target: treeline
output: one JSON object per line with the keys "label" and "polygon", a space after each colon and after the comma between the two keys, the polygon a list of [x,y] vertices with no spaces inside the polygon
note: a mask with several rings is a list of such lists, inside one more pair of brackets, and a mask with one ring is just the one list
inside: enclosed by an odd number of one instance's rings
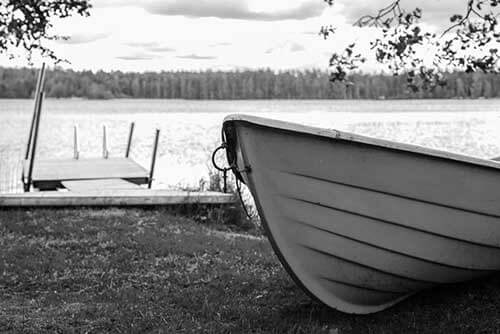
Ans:
{"label": "treeline", "polygon": [[[270,70],[222,71],[189,72],[181,71],[140,73],[79,71],[54,69],[47,72],[46,80],[46,96],[60,98],[78,97],[93,99],[126,98],[198,99],[363,99],[434,98],[489,98],[500,97],[500,76],[492,74],[474,73],[470,74],[458,72],[448,74],[447,85],[428,91],[413,93],[408,90],[405,77],[379,74],[355,74],[350,77],[351,85],[329,83],[327,72],[317,70],[309,70],[301,71],[295,70],[275,72]],[[30,98],[34,94],[37,70],[25,68],[17,69],[0,67],[0,98]]]}

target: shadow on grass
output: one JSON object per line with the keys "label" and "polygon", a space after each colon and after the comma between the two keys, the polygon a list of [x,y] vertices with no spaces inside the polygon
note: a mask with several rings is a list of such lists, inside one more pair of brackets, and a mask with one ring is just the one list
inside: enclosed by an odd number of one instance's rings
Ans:
{"label": "shadow on grass", "polygon": [[293,333],[313,333],[498,332],[500,325],[497,314],[500,303],[500,276],[495,276],[468,284],[458,284],[421,292],[390,309],[373,315],[359,316],[340,313],[310,299],[294,284],[281,267],[265,238],[226,237],[211,233],[207,222],[202,224],[164,210],[118,209],[90,209],[60,210],[0,210],[0,332],[124,332]]}

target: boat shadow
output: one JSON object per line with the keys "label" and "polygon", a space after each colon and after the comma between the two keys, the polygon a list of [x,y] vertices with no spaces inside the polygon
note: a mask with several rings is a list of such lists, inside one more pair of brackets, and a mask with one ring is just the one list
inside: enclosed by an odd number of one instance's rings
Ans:
{"label": "boat shadow", "polygon": [[498,316],[500,301],[500,275],[498,273],[487,277],[468,282],[438,286],[430,289],[419,292],[390,308],[377,313],[365,315],[346,314],[331,308],[317,301],[310,300],[305,296],[299,303],[282,308],[280,316],[283,320],[293,322],[298,326],[305,328],[325,330],[326,333],[380,333],[423,332],[427,333],[448,332],[486,332],[498,330],[500,322]]}

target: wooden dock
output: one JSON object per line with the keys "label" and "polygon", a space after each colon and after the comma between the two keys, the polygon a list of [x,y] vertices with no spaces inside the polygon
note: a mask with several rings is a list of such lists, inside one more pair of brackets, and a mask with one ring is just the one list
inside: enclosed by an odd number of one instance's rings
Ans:
{"label": "wooden dock", "polygon": [[44,93],[45,65],[43,65],[38,78],[35,99],[35,105],[25,155],[22,161],[22,180],[24,193],[16,194],[0,194],[0,208],[15,207],[54,207],[109,206],[152,206],[201,204],[206,205],[215,205],[235,203],[236,199],[234,194],[211,192],[197,192],[175,191],[151,189],[158,146],[160,130],[156,129],[153,145],[153,149],[150,170],[146,169],[130,158],[134,123],[131,123],[125,154],[121,157],[110,157],[110,153],[107,148],[107,131],[104,125],[102,138],[103,148],[101,158],[81,158],[79,150],[78,126],[74,125],[74,153],[72,159],[62,159],[42,160],[36,159],[37,140]]}
{"label": "wooden dock", "polygon": [[61,182],[65,189],[74,192],[80,192],[93,191],[100,188],[104,189],[113,190],[121,190],[142,189],[139,185],[126,180],[122,179],[113,178],[113,179],[73,180],[65,181]]}
{"label": "wooden dock", "polygon": [[62,189],[72,190],[79,189],[107,189],[105,188],[133,189],[140,185],[146,184],[151,189],[159,140],[160,129],[156,129],[151,165],[149,172],[130,158],[130,154],[135,123],[131,123],[125,156],[111,158],[107,146],[107,127],[103,125],[102,150],[102,158],[89,158],[81,159],[79,149],[78,126],[74,125],[74,150],[73,159],[63,159],[41,160],[36,159],[36,153],[40,120],[44,95],[45,79],[45,64],[43,64],[38,77],[35,96],[35,104],[22,170],[22,184],[25,192],[36,191],[54,191]]}
{"label": "wooden dock", "polygon": [[213,205],[230,204],[235,203],[237,199],[234,194],[211,192],[199,192],[177,191],[146,189],[105,189],[107,190],[83,191],[53,191],[33,192],[17,194],[0,194],[0,208],[29,207],[76,207],[99,206],[160,206],[193,205],[199,204],[206,205]]}
{"label": "wooden dock", "polygon": [[[89,181],[94,180],[93,184],[94,188],[104,188],[111,185],[110,179],[126,180],[130,188],[134,188],[134,185],[147,184],[149,180],[149,172],[133,160],[129,158],[110,158],[106,159],[98,158],[90,158],[86,159],[37,160],[33,168],[32,177],[32,185],[39,190],[52,190],[76,183],[71,181]],[[25,161],[23,165],[23,171],[24,175],[28,175],[29,162]]]}

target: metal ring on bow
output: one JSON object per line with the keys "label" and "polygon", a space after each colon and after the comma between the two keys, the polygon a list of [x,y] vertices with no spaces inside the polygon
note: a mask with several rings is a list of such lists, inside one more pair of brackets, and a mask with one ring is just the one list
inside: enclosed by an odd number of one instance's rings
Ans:
{"label": "metal ring on bow", "polygon": [[226,172],[232,168],[229,167],[223,168],[219,166],[216,162],[216,155],[221,149],[225,149],[227,148],[227,144],[226,143],[222,143],[218,148],[216,148],[212,155],[212,163],[215,168],[219,171],[224,172]]}

